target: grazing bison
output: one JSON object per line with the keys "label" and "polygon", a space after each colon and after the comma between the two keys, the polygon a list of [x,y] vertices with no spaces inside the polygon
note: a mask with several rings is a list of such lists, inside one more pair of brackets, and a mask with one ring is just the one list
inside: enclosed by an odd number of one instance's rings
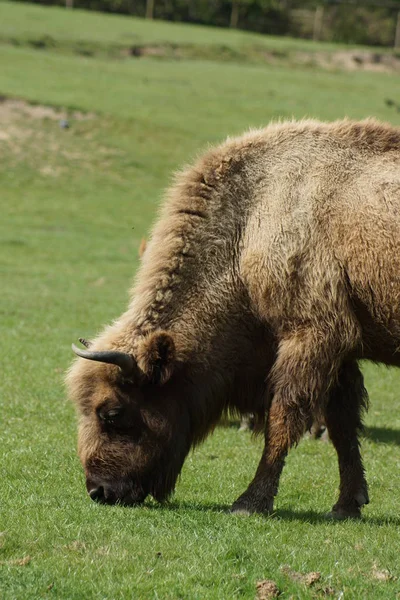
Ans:
{"label": "grazing bison", "polygon": [[107,503],[139,504],[150,494],[160,502],[171,494],[189,449],[205,439],[225,411],[234,410],[242,414],[253,413],[265,421],[265,447],[253,482],[232,506],[235,512],[271,512],[285,458],[290,447],[298,442],[313,420],[325,422],[339,460],[340,494],[332,514],[337,517],[359,516],[361,506],[369,502],[358,440],[366,394],[357,360],[367,359],[400,366],[400,129],[369,120],[360,122],[342,121],[328,124],[312,121],[279,123],[226,142],[206,153],[196,164],[179,175],[168,196],[142,260],[128,310],[84,349],[73,348],[78,356],[67,377],[69,392],[79,409],[79,455],[85,470],[87,490],[93,499]]}

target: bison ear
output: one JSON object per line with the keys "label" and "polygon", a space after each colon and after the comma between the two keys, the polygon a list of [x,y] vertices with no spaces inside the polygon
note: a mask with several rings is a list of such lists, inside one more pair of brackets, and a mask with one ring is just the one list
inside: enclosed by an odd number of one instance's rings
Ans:
{"label": "bison ear", "polygon": [[171,377],[175,362],[176,354],[174,341],[170,334],[164,331],[157,331],[148,335],[140,342],[137,353],[137,363],[139,368],[152,383],[163,384]]}

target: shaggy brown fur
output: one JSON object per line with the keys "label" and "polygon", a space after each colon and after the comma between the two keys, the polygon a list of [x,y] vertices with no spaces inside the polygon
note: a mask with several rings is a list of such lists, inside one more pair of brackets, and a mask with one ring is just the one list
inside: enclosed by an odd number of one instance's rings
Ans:
{"label": "shaggy brown fur", "polygon": [[338,517],[357,516],[369,498],[357,440],[366,396],[357,360],[363,358],[400,366],[400,129],[370,120],[359,122],[343,121],[330,124],[308,121],[276,124],[228,141],[205,154],[196,164],[179,175],[166,200],[143,257],[128,310],[90,345],[90,351],[117,350],[133,356],[132,372],[127,374],[116,366],[78,358],[68,374],[68,389],[80,412],[79,453],[87,475],[87,488],[93,498],[106,502],[140,503],[149,493],[161,501],[172,492],[188,450],[207,436],[225,410],[235,410],[242,414],[253,412],[265,420],[265,448],[255,477],[246,492],[233,504],[233,510],[245,512],[271,512],[286,454],[315,419],[324,421],[339,458],[340,496],[332,512]]}

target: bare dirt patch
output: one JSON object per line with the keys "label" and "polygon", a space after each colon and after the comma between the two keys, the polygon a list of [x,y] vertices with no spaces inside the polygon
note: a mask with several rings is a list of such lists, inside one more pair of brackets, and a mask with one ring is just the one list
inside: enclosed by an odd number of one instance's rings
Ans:
{"label": "bare dirt patch", "polygon": [[219,46],[204,47],[194,45],[155,44],[151,45],[138,45],[123,49],[122,56],[129,56],[135,58],[184,59],[202,59],[247,62],[262,62],[270,64],[285,64],[315,67],[330,70],[361,71],[359,70],[378,72],[400,72],[400,56],[390,52],[363,50],[346,49],[330,52],[318,51],[314,52],[302,51],[282,52],[271,50],[266,50],[260,46],[235,49]]}
{"label": "bare dirt patch", "polygon": [[[83,125],[83,121],[95,119],[96,114],[77,111],[71,111],[46,105],[32,104],[18,98],[0,96],[0,152],[4,168],[13,168],[23,164],[36,171],[43,177],[55,179],[66,173],[69,169],[82,169],[93,170],[100,161],[105,168],[112,162],[114,156],[113,149],[102,148],[100,153],[91,137],[94,127]],[[68,133],[72,128],[73,134]]]}
{"label": "bare dirt patch", "polygon": [[390,581],[396,581],[397,577],[384,568],[380,568],[377,564],[376,562],[375,562],[372,567],[371,572],[371,577],[376,580],[379,581],[383,582]]}
{"label": "bare dirt patch", "polygon": [[[28,153],[33,143],[40,150],[44,135],[39,124],[46,120],[59,121],[61,127],[68,127],[69,122],[80,121],[93,118],[94,114],[87,114],[77,111],[70,112],[49,106],[29,103],[21,99],[0,96],[0,144],[5,146],[8,152],[15,156]],[[46,164],[38,167],[42,174],[48,176],[57,176],[60,170],[51,165]],[[58,143],[53,139],[47,149],[49,153],[58,151]],[[46,144],[42,147],[46,149]]]}
{"label": "bare dirt patch", "polygon": [[296,54],[298,61],[307,63],[312,56],[315,65],[323,68],[330,69],[334,68],[349,71],[361,71],[359,70],[378,72],[400,72],[400,58],[394,54],[388,53],[358,50],[343,50],[338,52],[328,53],[318,52],[312,55],[305,56],[302,52]]}
{"label": "bare dirt patch", "polygon": [[71,119],[78,121],[94,118],[95,115],[91,113],[85,113],[78,111],[69,111],[49,106],[37,104],[31,104],[21,99],[13,98],[9,98],[4,96],[0,96],[0,123],[8,117],[15,115],[21,115],[29,117],[33,119],[41,119],[64,120]]}
{"label": "bare dirt patch", "polygon": [[299,51],[284,55],[269,51],[264,53],[265,62],[272,64],[282,64],[287,63],[307,67],[317,67],[325,70],[360,71],[385,72],[387,73],[400,72],[400,56],[389,52],[376,52],[364,50],[341,50],[334,52],[307,52]]}

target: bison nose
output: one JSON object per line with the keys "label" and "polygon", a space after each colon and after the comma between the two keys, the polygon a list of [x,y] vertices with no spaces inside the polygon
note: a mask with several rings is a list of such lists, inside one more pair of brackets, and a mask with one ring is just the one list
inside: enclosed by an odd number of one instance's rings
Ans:
{"label": "bison nose", "polygon": [[88,492],[92,500],[102,503],[106,502],[105,501],[105,494],[104,487],[102,486],[97,486],[99,487],[94,487],[89,490]]}

